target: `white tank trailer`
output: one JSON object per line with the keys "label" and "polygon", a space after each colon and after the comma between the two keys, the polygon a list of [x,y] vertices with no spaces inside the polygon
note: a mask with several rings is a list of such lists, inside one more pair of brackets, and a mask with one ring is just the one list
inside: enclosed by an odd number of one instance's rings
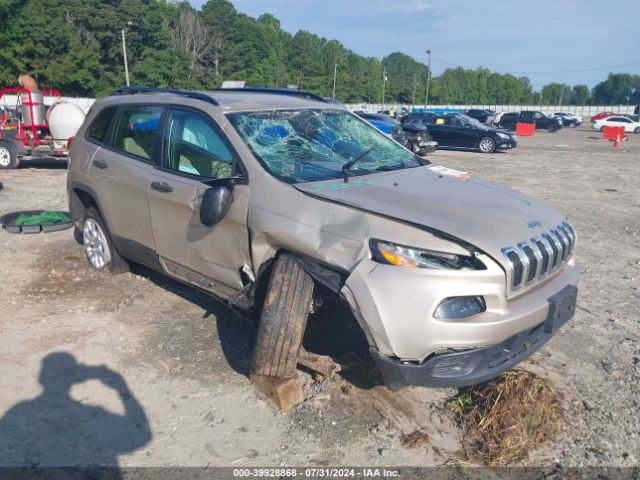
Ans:
{"label": "white tank trailer", "polygon": [[69,138],[74,136],[84,121],[87,111],[81,106],[74,104],[61,102],[53,105],[48,112],[48,120],[50,131],[56,147],[61,148],[65,147]]}

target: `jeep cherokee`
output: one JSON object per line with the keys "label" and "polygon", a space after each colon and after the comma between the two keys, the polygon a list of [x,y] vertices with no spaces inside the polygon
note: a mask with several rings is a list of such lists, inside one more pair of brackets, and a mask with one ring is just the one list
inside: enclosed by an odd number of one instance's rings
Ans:
{"label": "jeep cherokee", "polygon": [[[254,308],[261,314],[257,339],[251,361],[252,372],[280,378],[293,377],[308,314],[314,304],[314,286],[320,284],[347,302],[365,335],[386,384],[393,389],[408,385],[456,387],[483,382],[518,363],[540,348],[574,313],[579,273],[573,258],[577,235],[567,219],[547,204],[501,186],[421,159],[341,106],[307,92],[278,89],[236,89],[196,92],[125,86],[94,104],[71,147],[68,181],[70,212],[82,234],[87,258],[94,269],[125,270],[129,262],[138,262],[247,310]],[[258,304],[260,287],[267,291]]]}

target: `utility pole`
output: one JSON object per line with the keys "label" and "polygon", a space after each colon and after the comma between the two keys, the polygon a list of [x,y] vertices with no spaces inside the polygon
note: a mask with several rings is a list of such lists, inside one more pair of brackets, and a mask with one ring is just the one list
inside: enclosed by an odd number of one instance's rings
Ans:
{"label": "utility pole", "polygon": [[126,44],[125,29],[122,29],[121,32],[122,40],[122,44],[124,63],[125,74],[126,86],[130,85],[129,79],[129,75],[127,57]]}
{"label": "utility pole", "polygon": [[426,110],[429,100],[429,89],[430,85],[431,69],[430,65],[431,63],[431,50],[427,48],[426,52],[428,57],[428,72],[426,90],[425,104],[425,108]]}
{"label": "utility pole", "polygon": [[332,93],[332,98],[336,99],[336,86],[337,68],[338,64],[336,62],[334,65],[333,88]]}
{"label": "utility pole", "polygon": [[559,99],[558,106],[559,108],[562,104],[562,102],[564,90],[564,85],[561,86],[561,87]]}
{"label": "utility pole", "polygon": [[383,111],[385,108],[385,88],[387,79],[386,68],[384,68],[383,71],[383,80],[382,97],[382,101]]}
{"label": "utility pole", "polygon": [[415,102],[417,83],[417,78],[415,73],[414,72],[413,81],[413,86],[412,103],[412,107],[415,107]]}

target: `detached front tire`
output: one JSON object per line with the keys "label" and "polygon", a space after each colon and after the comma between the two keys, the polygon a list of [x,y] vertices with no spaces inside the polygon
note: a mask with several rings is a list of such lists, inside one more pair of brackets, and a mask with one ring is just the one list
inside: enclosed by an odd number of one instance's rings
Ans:
{"label": "detached front tire", "polygon": [[313,280],[294,260],[286,256],[276,258],[263,306],[255,345],[251,360],[251,373],[272,377],[283,378],[290,378],[296,376],[296,367],[312,299],[314,285]]}
{"label": "detached front tire", "polygon": [[121,257],[115,248],[110,238],[108,231],[100,214],[95,207],[89,207],[86,211],[82,226],[82,236],[83,244],[87,258],[90,264],[95,270],[100,271],[106,268],[112,273],[116,274],[125,272],[129,270],[129,266],[126,260]]}
{"label": "detached front tire", "polygon": [[0,170],[8,170],[17,168],[21,162],[16,149],[10,142],[4,141],[0,141]]}

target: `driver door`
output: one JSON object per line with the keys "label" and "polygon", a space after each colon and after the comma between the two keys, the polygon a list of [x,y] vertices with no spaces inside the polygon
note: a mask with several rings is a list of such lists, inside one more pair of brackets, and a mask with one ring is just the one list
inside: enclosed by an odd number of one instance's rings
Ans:
{"label": "driver door", "polygon": [[226,216],[211,228],[201,224],[200,209],[203,194],[209,187],[234,175],[237,159],[221,131],[210,117],[203,112],[175,107],[167,112],[162,141],[162,166],[150,177],[147,193],[149,200],[152,228],[157,251],[163,268],[171,275],[227,299],[243,286],[241,270],[251,267],[247,224],[248,210],[248,186],[238,183],[234,186],[232,203]]}

